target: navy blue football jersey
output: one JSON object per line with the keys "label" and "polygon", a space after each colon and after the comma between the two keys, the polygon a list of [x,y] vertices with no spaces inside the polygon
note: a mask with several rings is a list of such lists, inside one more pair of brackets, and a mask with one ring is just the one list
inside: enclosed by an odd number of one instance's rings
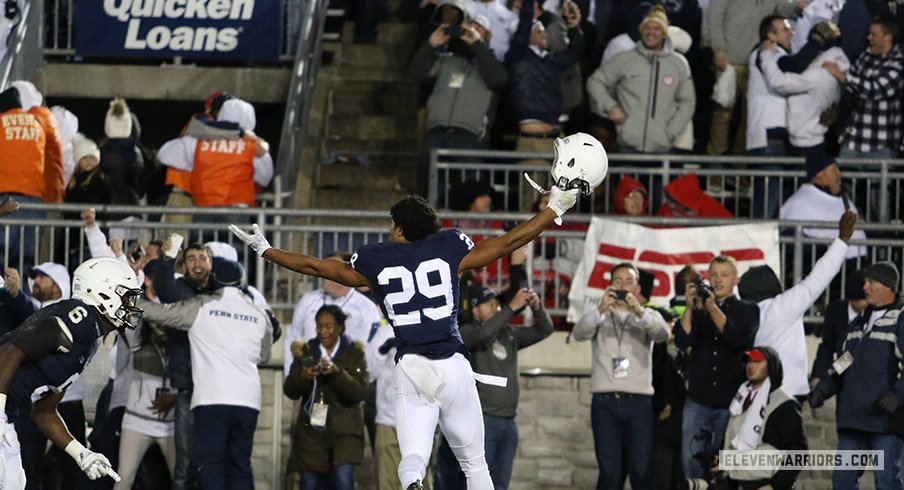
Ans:
{"label": "navy blue football jersey", "polygon": [[458,268],[461,261],[475,245],[465,233],[455,230],[445,230],[433,234],[422,240],[403,244],[387,242],[365,245],[358,249],[351,259],[351,265],[368,279],[372,286],[376,300],[394,328],[395,335],[403,344],[397,348],[397,359],[407,353],[415,353],[431,359],[447,358],[458,352],[468,355],[458,330],[457,319],[459,292]]}
{"label": "navy blue football jersey", "polygon": [[[16,329],[0,339],[0,343],[13,342],[18,332],[29,327],[53,329],[58,329],[67,337],[71,336],[71,347],[59,346],[56,351],[35,360],[23,360],[18,369],[9,388],[6,412],[8,419],[12,422],[22,413],[28,413],[32,403],[52,394],[65,390],[78,376],[84,369],[96,351],[99,337],[104,333],[101,323],[101,317],[95,308],[80,301],[71,299],[52,304],[40,310],[31,316]],[[63,327],[69,331],[67,335]]]}

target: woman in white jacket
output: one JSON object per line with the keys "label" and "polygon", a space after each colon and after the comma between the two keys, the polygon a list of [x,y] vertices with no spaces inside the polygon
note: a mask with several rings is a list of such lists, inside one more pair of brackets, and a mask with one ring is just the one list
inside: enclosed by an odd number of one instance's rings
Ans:
{"label": "woman in white jacket", "polygon": [[[121,348],[130,347],[132,355],[132,374],[128,397],[122,422],[118,472],[122,480],[114,485],[114,490],[131,490],[143,457],[151,444],[159,444],[171,476],[175,468],[174,411],[165,410],[161,403],[169,389],[164,377],[166,362],[165,343],[163,330],[143,320],[135,330],[126,330]],[[150,283],[152,279],[148,278],[145,283]]]}

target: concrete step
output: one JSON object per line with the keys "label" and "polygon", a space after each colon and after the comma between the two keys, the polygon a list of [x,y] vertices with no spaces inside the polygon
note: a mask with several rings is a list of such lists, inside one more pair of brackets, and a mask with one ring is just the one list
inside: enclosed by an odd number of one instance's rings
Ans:
{"label": "concrete step", "polygon": [[334,115],[391,115],[412,117],[418,109],[417,86],[414,82],[408,83],[394,83],[359,81],[360,82],[345,83],[332,86],[332,111]]}
{"label": "concrete step", "polygon": [[[388,21],[379,23],[377,27],[377,44],[382,45],[402,45],[409,49],[417,31],[417,24],[412,22]],[[354,23],[349,21],[345,23],[342,38],[349,44],[354,37]]]}
{"label": "concrete step", "polygon": [[370,156],[379,155],[385,157],[389,157],[420,158],[417,142],[413,134],[409,137],[405,137],[383,140],[364,140],[352,138],[330,137],[325,142],[324,149],[335,154],[346,155],[351,155],[362,154]]}
{"label": "concrete step", "polygon": [[372,115],[350,116],[340,114],[331,116],[328,125],[328,135],[329,139],[374,140],[409,139],[414,139],[416,130],[416,119],[411,116],[403,117],[387,115]]}
{"label": "concrete step", "polygon": [[387,210],[406,193],[393,190],[371,189],[317,189],[315,203],[315,208],[335,209]]}
{"label": "concrete step", "polygon": [[395,82],[411,81],[405,75],[403,67],[355,66],[343,63],[337,67],[336,78],[347,81]]}
{"label": "concrete step", "polygon": [[322,189],[327,188],[401,190],[414,189],[416,185],[417,162],[411,159],[383,156],[371,156],[365,157],[370,161],[369,165],[357,164],[354,155],[349,155],[347,162],[321,166],[318,187]]}
{"label": "concrete step", "polygon": [[342,65],[358,67],[370,67],[382,69],[397,69],[401,72],[407,64],[410,54],[410,47],[399,45],[379,45],[348,44],[343,47],[341,61]]}

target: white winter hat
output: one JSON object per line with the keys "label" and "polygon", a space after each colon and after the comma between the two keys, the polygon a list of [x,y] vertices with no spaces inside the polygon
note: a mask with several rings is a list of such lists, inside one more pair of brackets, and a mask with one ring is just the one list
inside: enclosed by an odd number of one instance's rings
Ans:
{"label": "white winter hat", "polygon": [[234,262],[238,262],[238,257],[237,250],[230,244],[223,242],[212,241],[204,244],[204,245],[211,250],[213,257],[220,257]]}
{"label": "white winter hat", "polygon": [[100,154],[99,149],[95,142],[83,135],[79,134],[73,140],[73,159],[77,164],[84,156],[94,156],[99,162],[100,158]]}
{"label": "white winter hat", "polygon": [[23,111],[27,111],[33,107],[42,105],[43,100],[43,96],[32,82],[23,80],[18,80],[11,82],[10,86],[16,88],[19,93]]}
{"label": "white winter hat", "polygon": [[251,130],[253,131],[256,125],[256,117],[254,108],[251,104],[243,100],[236,98],[225,100],[217,116],[217,120],[237,123],[242,129]]}
{"label": "white winter hat", "polygon": [[132,121],[131,114],[125,100],[117,97],[110,101],[110,106],[107,112],[104,127],[107,138],[127,138],[131,137],[132,129]]}
{"label": "white winter hat", "polygon": [[70,298],[71,290],[71,282],[70,275],[66,267],[60,264],[51,262],[45,262],[34,267],[29,275],[33,282],[36,273],[50,277],[57,285],[61,292],[61,299],[65,300]]}

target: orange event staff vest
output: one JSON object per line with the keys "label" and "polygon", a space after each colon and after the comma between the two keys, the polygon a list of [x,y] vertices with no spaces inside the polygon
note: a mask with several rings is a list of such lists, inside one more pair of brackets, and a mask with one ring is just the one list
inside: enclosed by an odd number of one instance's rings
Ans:
{"label": "orange event staff vest", "polygon": [[171,167],[167,167],[165,185],[172,185],[176,188],[178,188],[185,192],[186,194],[191,195],[191,172],[189,171],[176,169]]}
{"label": "orange event staff vest", "polygon": [[235,140],[199,140],[196,147],[194,163],[191,179],[192,200],[196,206],[226,206],[239,204],[254,205],[255,184],[253,179],[255,150],[253,141],[247,138]]}
{"label": "orange event staff vest", "polygon": [[15,108],[0,114],[0,172],[0,193],[14,193],[43,198],[45,189],[45,166],[44,161],[46,137],[44,128],[34,114]]}

